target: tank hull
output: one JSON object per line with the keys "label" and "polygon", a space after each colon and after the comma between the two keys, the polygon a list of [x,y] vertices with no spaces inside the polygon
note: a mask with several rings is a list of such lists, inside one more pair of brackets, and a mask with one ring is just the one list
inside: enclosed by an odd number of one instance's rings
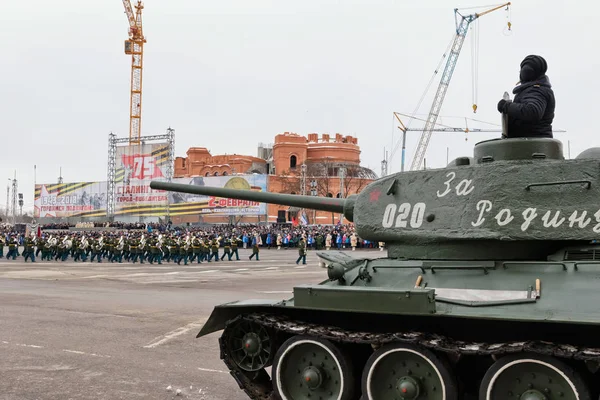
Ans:
{"label": "tank hull", "polygon": [[[429,350],[450,360],[450,369],[460,370],[467,359],[481,362],[509,354],[535,354],[541,357],[551,354],[560,359],[587,364],[600,362],[600,310],[595,303],[596,283],[600,278],[600,263],[592,261],[489,261],[357,259],[339,258],[334,255],[328,258],[329,270],[337,261],[348,266],[342,278],[327,279],[319,284],[294,286],[292,298],[282,301],[260,300],[243,300],[217,306],[197,337],[224,330],[220,340],[221,356],[240,386],[250,398],[265,399],[274,394],[273,382],[262,375],[251,374],[238,368],[230,345],[232,328],[243,322],[263,327],[279,339],[276,349],[286,340],[300,336],[327,340],[355,355],[382,346],[403,343]],[[482,380],[484,369],[465,380],[464,385],[474,387],[473,379]],[[475,389],[464,388],[460,398],[476,396]],[[356,355],[359,365],[367,362]],[[565,292],[577,293],[577,296],[564,296]]]}

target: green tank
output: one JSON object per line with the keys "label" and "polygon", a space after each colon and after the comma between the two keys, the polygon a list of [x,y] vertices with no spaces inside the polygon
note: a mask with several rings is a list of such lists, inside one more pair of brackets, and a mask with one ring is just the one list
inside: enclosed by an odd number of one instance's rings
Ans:
{"label": "green tank", "polygon": [[542,138],[493,139],[475,144],[473,157],[459,157],[444,168],[398,173],[373,181],[357,195],[342,199],[266,193],[156,182],[150,184],[155,189],[241,199],[343,213],[363,239],[386,242],[387,258],[353,258],[343,251],[317,253],[327,263],[326,276],[320,284],[299,284],[293,288],[293,298],[284,301],[242,300],[217,306],[197,337],[224,330],[219,340],[221,356],[242,390],[252,399],[320,400],[454,400],[458,399],[583,400],[600,398],[600,247],[595,243],[600,234],[600,148],[590,148],[573,160],[565,160],[559,140]]}

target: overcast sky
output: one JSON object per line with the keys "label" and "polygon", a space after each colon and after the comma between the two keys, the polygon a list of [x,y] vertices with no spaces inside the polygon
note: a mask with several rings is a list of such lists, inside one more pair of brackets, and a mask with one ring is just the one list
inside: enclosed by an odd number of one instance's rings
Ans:
{"label": "overcast sky", "polygon": [[[176,135],[176,154],[183,157],[190,146],[208,147],[213,154],[232,153],[256,155],[257,142],[272,142],[274,136],[283,131],[351,134],[358,137],[363,164],[379,173],[384,148],[391,149],[394,127],[392,111],[412,113],[454,32],[453,8],[491,4],[487,1],[477,1],[307,0],[301,1],[231,0],[146,0],[144,14],[145,49],[142,135],[161,134],[171,125]],[[111,131],[122,137],[128,136],[130,60],[122,51],[128,28],[121,0],[0,0],[0,122],[3,129],[0,174],[6,185],[16,169],[20,192],[24,193],[26,209],[33,209],[34,163],[39,184],[57,181],[60,166],[65,182],[106,180],[107,138]],[[518,81],[519,62],[529,53],[545,56],[557,100],[555,127],[569,131],[556,137],[570,144],[572,158],[586,148],[599,145],[597,120],[600,29],[600,3],[592,0],[516,0],[511,7],[512,34],[506,32],[507,12],[500,10],[479,19],[479,108],[476,115],[472,111],[470,31],[441,111],[441,115],[467,117],[499,124],[496,102]],[[451,158],[471,154],[474,142],[497,134],[480,135],[433,134],[427,154],[427,166],[444,166],[448,147]],[[407,155],[409,165],[420,134],[409,134]],[[429,111],[433,89],[419,110],[422,115]],[[400,170],[400,152],[393,159],[392,171]],[[0,206],[4,207],[6,193],[0,184]],[[465,122],[444,118],[442,122],[456,126]]]}

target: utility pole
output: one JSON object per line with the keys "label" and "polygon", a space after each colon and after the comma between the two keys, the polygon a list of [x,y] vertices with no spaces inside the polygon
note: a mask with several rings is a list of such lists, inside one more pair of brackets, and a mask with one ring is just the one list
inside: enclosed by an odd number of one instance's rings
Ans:
{"label": "utility pole", "polygon": [[[344,198],[344,183],[346,172],[346,168],[342,166],[339,170],[340,186],[340,198]],[[343,221],[343,213],[342,212],[339,216],[339,220],[341,224]]]}
{"label": "utility pole", "polygon": [[[314,179],[312,179],[310,183],[311,189],[311,196],[316,196],[318,195],[317,188],[317,181]],[[313,224],[316,224],[316,210],[313,210]]]}
{"label": "utility pole", "polygon": [[19,198],[18,202],[20,210],[19,209],[20,218],[22,221],[23,213],[23,207],[24,203],[23,198],[23,193],[18,193],[18,198]]}
{"label": "utility pole", "polygon": [[[301,166],[301,193],[303,196],[306,195],[306,189],[307,167],[305,163],[304,162]],[[297,214],[298,219],[299,218],[303,215],[305,209],[301,209]]]}
{"label": "utility pole", "polygon": [[388,152],[387,152],[384,147],[384,156],[382,161],[381,162],[381,177],[387,176],[388,168]]}
{"label": "utility pole", "polygon": [[56,183],[61,184],[63,183],[62,171],[62,167],[60,167],[59,172],[58,182]]}
{"label": "utility pole", "polygon": [[[6,214],[5,212],[6,219],[7,224],[9,220],[10,210],[9,204],[10,192],[10,184],[11,183],[7,184],[6,193]],[[12,181],[9,177],[8,180],[10,182]]]}
{"label": "utility pole", "polygon": [[11,207],[12,215],[12,224],[15,224],[16,220],[16,216],[17,210],[16,212],[17,204],[17,195],[18,185],[16,177],[16,170],[14,173],[14,178],[12,181],[12,203]]}

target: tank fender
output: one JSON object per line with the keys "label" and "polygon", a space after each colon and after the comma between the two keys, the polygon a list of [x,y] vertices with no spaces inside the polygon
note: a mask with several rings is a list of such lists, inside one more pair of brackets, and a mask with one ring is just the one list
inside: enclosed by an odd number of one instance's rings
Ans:
{"label": "tank fender", "polygon": [[278,300],[245,300],[243,301],[236,301],[216,306],[196,337],[197,338],[201,337],[220,330],[224,329],[226,322],[241,314],[245,314],[259,312],[263,312],[277,305],[282,305],[282,302]]}

